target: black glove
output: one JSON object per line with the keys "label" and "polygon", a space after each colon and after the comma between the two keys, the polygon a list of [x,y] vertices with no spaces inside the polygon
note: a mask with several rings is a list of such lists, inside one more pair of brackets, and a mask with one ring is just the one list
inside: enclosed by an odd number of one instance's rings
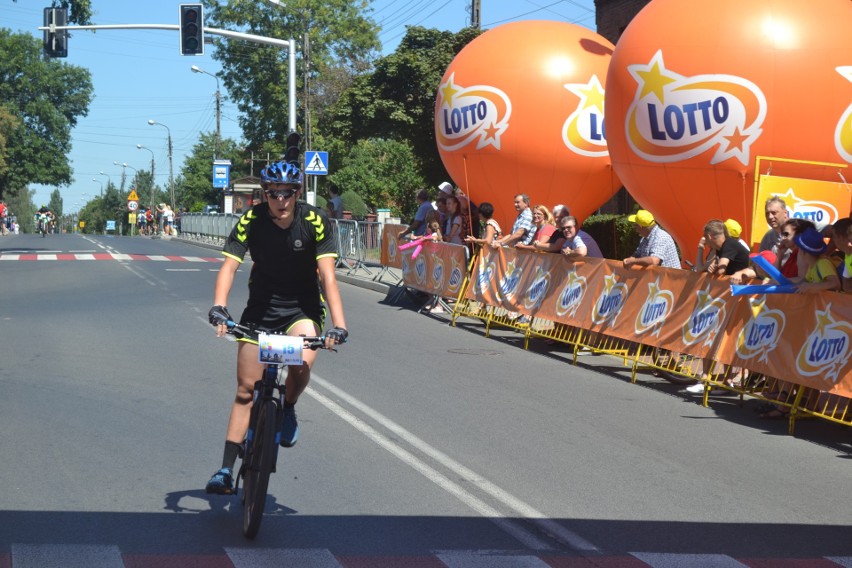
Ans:
{"label": "black glove", "polygon": [[346,342],[348,337],[348,331],[345,329],[337,327],[334,327],[326,333],[326,337],[334,340],[337,344],[341,344]]}
{"label": "black glove", "polygon": [[227,323],[229,321],[233,321],[232,317],[225,306],[215,305],[208,311],[208,319],[211,325],[218,325]]}

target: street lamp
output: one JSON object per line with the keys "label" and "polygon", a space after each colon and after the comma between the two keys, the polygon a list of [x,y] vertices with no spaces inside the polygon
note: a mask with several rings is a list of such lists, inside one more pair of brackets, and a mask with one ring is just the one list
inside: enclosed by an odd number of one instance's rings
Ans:
{"label": "street lamp", "polygon": [[101,171],[100,170],[99,175],[102,175],[108,178],[108,181],[107,190],[111,184],[112,186],[111,177],[103,171]]}
{"label": "street lamp", "polygon": [[136,144],[137,149],[143,149],[149,151],[151,154],[151,179],[150,202],[150,209],[154,207],[154,183],[155,178],[154,175],[155,169],[155,165],[154,152],[150,149],[140,144]]}
{"label": "street lamp", "polygon": [[100,181],[93,177],[91,180],[100,184],[100,196],[103,197],[103,185]]}
{"label": "street lamp", "polygon": [[192,72],[205,74],[212,77],[216,80],[216,141],[214,147],[214,159],[218,159],[218,148],[221,137],[220,119],[221,117],[221,101],[219,84],[219,80],[217,76],[205,71],[194,64],[191,68]]}
{"label": "street lamp", "polygon": [[170,196],[171,206],[174,211],[175,207],[174,189],[173,176],[173,161],[172,140],[170,130],[167,126],[152,119],[148,119],[148,125],[158,125],[166,128],[168,135],[168,147],[169,167],[170,171],[169,176]]}

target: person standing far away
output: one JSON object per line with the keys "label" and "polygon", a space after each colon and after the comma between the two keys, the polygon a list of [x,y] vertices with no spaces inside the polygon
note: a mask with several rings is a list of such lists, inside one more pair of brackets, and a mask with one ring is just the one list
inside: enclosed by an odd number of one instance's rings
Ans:
{"label": "person standing far away", "polygon": [[334,219],[341,219],[343,208],[342,201],[339,193],[339,189],[333,185],[329,189],[329,193],[331,197],[328,202],[330,217]]}
{"label": "person standing far away", "polygon": [[519,244],[527,245],[531,243],[535,235],[536,227],[534,223],[531,209],[529,196],[525,194],[517,194],[514,199],[514,206],[518,214],[512,228],[512,232],[500,238],[493,241],[490,245],[494,248]]}
{"label": "person standing far away", "polygon": [[639,210],[636,214],[628,216],[628,221],[635,224],[635,228],[642,238],[633,255],[623,260],[624,268],[634,267],[659,266],[670,268],[682,268],[675,243],[672,237],[657,224],[652,214],[646,210]]}
{"label": "person standing far away", "polygon": [[398,234],[398,239],[402,239],[411,234],[415,236],[423,236],[426,231],[426,217],[429,212],[435,210],[430,201],[427,189],[421,189],[418,193],[416,198],[418,203],[418,208],[408,228]]}
{"label": "person standing far away", "polygon": [[[234,227],[223,248],[224,261],[219,271],[214,288],[214,306],[209,310],[208,319],[221,338],[227,331],[226,323],[233,320],[227,308],[229,294],[237,271],[246,254],[250,253],[253,263],[249,285],[248,303],[240,319],[240,324],[295,336],[319,336],[325,319],[324,297],[334,327],[325,333],[327,349],[345,342],[348,336],[341,297],[335,271],[337,252],[330,222],[321,209],[301,201],[302,174],[296,163],[282,162],[272,163],[261,171],[261,185],[268,200],[244,213]],[[233,470],[248,429],[254,384],[262,376],[264,365],[258,361],[259,349],[257,339],[240,338],[237,352],[237,388],[228,423],[221,467],[207,483],[206,493],[229,494],[233,492]],[[304,350],[302,365],[288,367],[285,388],[280,445],[290,447],[296,443],[299,431],[294,405],[308,385],[317,351]]]}

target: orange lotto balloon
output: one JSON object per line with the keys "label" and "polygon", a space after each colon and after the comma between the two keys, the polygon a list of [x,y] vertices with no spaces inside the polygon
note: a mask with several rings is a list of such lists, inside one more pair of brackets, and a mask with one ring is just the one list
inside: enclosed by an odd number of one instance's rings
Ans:
{"label": "orange lotto balloon", "polygon": [[438,90],[435,111],[435,131],[440,155],[454,182],[464,190],[474,202],[491,202],[495,208],[495,217],[508,232],[517,213],[513,207],[514,194],[527,193],[533,204],[566,204],[575,216],[583,219],[606,201],[621,184],[613,175],[607,150],[603,123],[604,85],[613,47],[606,39],[583,27],[555,21],[524,21],[499,26],[482,34],[463,49],[446,70]]}
{"label": "orange lotto balloon", "polygon": [[[743,237],[759,240],[765,227],[755,236],[750,234],[754,194],[754,170],[757,156],[835,163],[852,162],[852,3],[848,0],[712,0],[653,0],[632,20],[615,49],[608,75],[606,107],[608,140],[614,168],[630,193],[674,236],[685,255],[691,255],[708,219],[737,219],[744,228]],[[773,174],[839,180],[837,169],[785,165],[779,162],[772,164]]]}

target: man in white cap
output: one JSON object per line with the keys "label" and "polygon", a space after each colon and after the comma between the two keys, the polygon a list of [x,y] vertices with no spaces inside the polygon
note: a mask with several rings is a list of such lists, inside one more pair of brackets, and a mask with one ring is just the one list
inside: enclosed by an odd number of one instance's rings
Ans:
{"label": "man in white cap", "polygon": [[628,216],[628,221],[635,224],[637,231],[642,237],[633,256],[624,259],[623,264],[625,268],[636,266],[659,266],[671,268],[682,268],[675,243],[671,236],[657,225],[652,214],[646,210],[639,210],[636,214]]}

